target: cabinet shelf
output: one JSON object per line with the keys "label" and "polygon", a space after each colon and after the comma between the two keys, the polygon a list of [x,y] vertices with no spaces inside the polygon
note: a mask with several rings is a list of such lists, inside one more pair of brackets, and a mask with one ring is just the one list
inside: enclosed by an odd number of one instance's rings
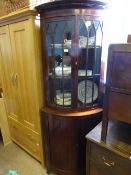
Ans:
{"label": "cabinet shelf", "polygon": [[93,78],[100,77],[100,74],[93,74],[95,75],[83,76],[78,76],[78,79],[82,79],[85,78],[83,79]]}
{"label": "cabinet shelf", "polygon": [[[58,76],[52,77],[54,76],[49,76],[49,79],[53,80],[57,80],[64,81],[64,80],[71,81],[71,76],[62,76],[64,77],[60,76]],[[78,80],[86,80],[96,78],[101,76],[97,74],[98,75],[90,76],[78,76]]]}
{"label": "cabinet shelf", "polygon": [[[48,77],[53,80],[58,79],[62,81],[65,80],[71,80],[71,76],[53,76],[52,75],[48,76]],[[96,78],[101,76],[99,75],[101,74],[93,74],[95,75],[83,76],[85,75],[78,76],[76,77],[80,80],[81,79],[85,79],[85,80],[89,78],[90,79]]]}
{"label": "cabinet shelf", "polygon": [[62,81],[63,79],[66,80],[71,80],[71,76],[54,76],[50,75],[49,78],[54,79],[58,79]]}
{"label": "cabinet shelf", "polygon": [[[47,48],[51,48],[50,49],[52,48],[63,49],[71,49],[71,45],[69,46],[62,44],[64,45],[60,44],[52,44],[49,46],[48,44]],[[92,49],[100,47],[100,45],[95,46],[97,45],[88,45],[83,47],[78,45],[78,49],[88,49],[86,48],[91,49]]]}

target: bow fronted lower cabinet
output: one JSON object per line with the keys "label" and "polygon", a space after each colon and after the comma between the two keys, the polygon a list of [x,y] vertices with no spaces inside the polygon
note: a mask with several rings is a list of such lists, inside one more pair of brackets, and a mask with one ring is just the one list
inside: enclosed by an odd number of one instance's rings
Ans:
{"label": "bow fronted lower cabinet", "polygon": [[43,105],[42,84],[41,62],[41,58],[39,34],[39,26],[38,21],[35,20],[37,15],[35,11],[27,10],[22,10],[24,11],[15,12],[9,15],[0,18],[0,69],[2,82],[3,96],[6,108],[9,123],[11,135],[12,140],[22,147],[34,157],[40,161],[42,161],[42,145],[41,141],[40,118],[40,109]]}
{"label": "bow fronted lower cabinet", "polygon": [[40,14],[41,28],[41,34],[44,76],[44,86],[45,106],[42,110],[42,136],[45,143],[46,167],[48,172],[59,175],[74,175],[78,174],[80,175],[85,174],[86,158],[86,146],[85,135],[101,121],[102,113],[102,109],[100,106],[102,97],[101,86],[101,61],[102,39],[102,11],[106,4],[99,1],[78,1],[71,0],[67,2],[66,0],[60,1],[49,2],[36,7]]}

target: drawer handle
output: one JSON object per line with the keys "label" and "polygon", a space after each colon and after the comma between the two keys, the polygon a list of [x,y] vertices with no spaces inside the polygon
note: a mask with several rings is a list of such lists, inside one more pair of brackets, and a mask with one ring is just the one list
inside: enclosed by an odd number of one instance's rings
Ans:
{"label": "drawer handle", "polygon": [[15,84],[16,86],[17,78],[18,80],[18,75],[15,73],[14,72],[11,76],[11,80],[14,86]]}
{"label": "drawer handle", "polygon": [[116,164],[113,162],[107,162],[105,157],[102,157],[103,162],[106,166],[111,167],[112,167]]}

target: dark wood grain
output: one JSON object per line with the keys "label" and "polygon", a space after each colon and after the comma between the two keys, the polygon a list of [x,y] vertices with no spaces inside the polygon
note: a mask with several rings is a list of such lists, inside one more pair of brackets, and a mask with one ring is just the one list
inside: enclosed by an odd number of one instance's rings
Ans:
{"label": "dark wood grain", "polygon": [[[118,174],[121,175],[130,175],[131,169],[131,162],[130,158],[131,154],[131,139],[130,135],[131,131],[131,125],[117,120],[112,120],[110,119],[108,123],[108,130],[107,135],[106,142],[102,142],[101,140],[101,136],[102,122],[86,136],[87,140],[87,154],[86,152],[87,160],[87,171],[87,175],[97,175],[99,169],[101,175],[111,174],[114,175]],[[89,148],[90,146],[90,150],[89,152]]]}
{"label": "dark wood grain", "polygon": [[93,0],[82,0],[84,1],[78,0],[58,0],[60,1],[48,2],[50,3],[45,3],[42,5],[36,7],[36,10],[37,8],[40,12],[44,10],[49,10],[47,11],[52,10],[59,9],[63,9],[68,8],[66,9],[73,8],[83,8],[102,9],[106,7],[107,5],[107,3],[104,3],[107,1],[103,2],[105,1]]}
{"label": "dark wood grain", "polygon": [[108,115],[110,118],[114,118],[119,120],[122,121],[129,123],[131,123],[131,95],[128,95],[115,92],[110,92],[108,100]]}
{"label": "dark wood grain", "polygon": [[42,130],[43,138],[45,141],[45,147],[46,163],[46,167],[49,173],[55,173],[59,175],[74,175],[79,174],[83,175],[85,174],[86,164],[86,142],[85,135],[98,124],[101,120],[102,114],[101,112],[87,116],[71,117],[62,116],[54,115],[43,112],[42,119],[41,117],[42,123]]}
{"label": "dark wood grain", "polygon": [[130,162],[129,160],[124,158],[118,154],[117,154],[113,152],[112,152],[106,148],[99,146],[96,144],[92,144],[91,147],[91,158],[93,161],[98,163],[101,167],[102,168],[104,169],[106,167],[106,163],[108,164],[107,167],[107,172],[109,172],[113,173],[117,172],[117,174],[128,175],[129,172],[126,170],[130,170],[131,168],[130,169],[131,164],[130,166]]}
{"label": "dark wood grain", "polygon": [[106,142],[101,141],[101,135],[102,127],[102,123],[101,123],[90,132],[86,137],[88,139],[94,142],[94,143],[96,142],[101,145],[106,146],[110,149],[111,149],[119,154],[124,156],[125,158],[130,159],[131,151],[131,139],[130,135],[131,131],[131,125],[124,122],[118,121],[119,120],[110,119],[109,122],[108,126],[107,137]]}
{"label": "dark wood grain", "polygon": [[[87,175],[112,175],[110,171],[107,171],[106,167],[105,169],[98,164],[96,162],[90,161],[90,170],[89,173],[87,173]],[[90,174],[89,174],[90,173]]]}
{"label": "dark wood grain", "polygon": [[[81,9],[77,8],[79,9],[72,9],[60,10],[62,9],[50,11],[49,13],[45,11],[43,11],[40,13],[41,17],[41,21],[42,19],[44,20],[46,19],[48,21],[56,20],[57,18],[57,17],[61,17],[62,21],[63,20],[66,18],[64,17],[71,16],[81,15],[79,16],[81,20],[83,14],[84,16],[85,15],[85,18],[87,20],[92,20],[90,19],[95,20],[95,19],[99,20],[102,20],[102,17],[104,13],[103,14],[103,10],[87,9]],[[84,14],[89,14],[87,15]],[[64,14],[63,12],[64,10]],[[57,12],[57,16],[56,15]]]}
{"label": "dark wood grain", "polygon": [[76,117],[74,118],[79,117],[84,117],[82,118],[86,117],[90,117],[90,115],[97,115],[98,113],[102,113],[103,112],[103,108],[101,107],[92,108],[92,109],[86,111],[80,112],[65,111],[62,110],[52,109],[48,107],[44,107],[43,109],[42,107],[42,111],[53,115],[56,115],[68,117]]}

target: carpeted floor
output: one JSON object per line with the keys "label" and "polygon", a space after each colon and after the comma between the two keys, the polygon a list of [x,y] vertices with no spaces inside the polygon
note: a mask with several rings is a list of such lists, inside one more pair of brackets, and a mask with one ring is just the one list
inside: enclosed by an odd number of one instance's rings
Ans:
{"label": "carpeted floor", "polygon": [[18,175],[46,175],[46,174],[43,168],[40,163],[33,158],[27,153],[24,151],[19,147],[16,144],[12,143],[4,147],[1,137],[0,138],[0,175],[7,175],[7,173],[10,169],[15,170],[17,171]]}

